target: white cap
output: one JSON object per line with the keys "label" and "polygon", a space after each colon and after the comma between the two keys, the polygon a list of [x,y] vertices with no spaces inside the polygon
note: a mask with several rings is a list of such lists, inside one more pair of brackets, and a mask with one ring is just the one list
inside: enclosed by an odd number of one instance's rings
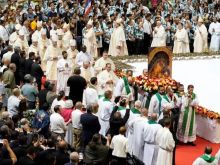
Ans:
{"label": "white cap", "polygon": [[59,36],[64,35],[64,33],[62,29],[58,29],[57,32],[58,37]]}
{"label": "white cap", "polygon": [[45,29],[41,29],[41,35],[46,35],[46,30]]}
{"label": "white cap", "polygon": [[53,42],[57,42],[58,40],[58,36],[54,34],[53,34],[51,38],[51,39]]}
{"label": "white cap", "polygon": [[42,27],[42,21],[37,21],[37,27]]}
{"label": "white cap", "polygon": [[16,24],[15,27],[15,28],[18,32],[21,28],[21,25],[20,24]]}
{"label": "white cap", "polygon": [[25,34],[24,30],[22,29],[19,30],[19,35],[22,36],[26,35]]}
{"label": "white cap", "polygon": [[64,22],[63,29],[68,29],[69,28],[69,24],[65,23]]}
{"label": "white cap", "polygon": [[122,23],[122,18],[118,18],[116,21],[117,24],[118,22],[118,24]]}
{"label": "white cap", "polygon": [[76,40],[72,39],[70,41],[70,46],[76,46]]}
{"label": "white cap", "polygon": [[38,42],[38,37],[35,35],[33,35],[32,38],[32,42]]}
{"label": "white cap", "polygon": [[92,27],[93,23],[93,20],[90,19],[87,24],[87,25],[91,25]]}

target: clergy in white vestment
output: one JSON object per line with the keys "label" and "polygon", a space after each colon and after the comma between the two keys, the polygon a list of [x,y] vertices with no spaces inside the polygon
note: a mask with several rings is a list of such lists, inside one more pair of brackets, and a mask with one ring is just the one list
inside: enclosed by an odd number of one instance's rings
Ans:
{"label": "clergy in white vestment", "polygon": [[135,106],[130,109],[132,111],[129,113],[132,113],[132,117],[139,117],[141,114],[141,102],[142,101],[139,100],[135,101],[134,105]]}
{"label": "clergy in white vestment", "polygon": [[57,92],[64,91],[66,96],[68,96],[69,92],[68,94],[67,90],[68,92],[67,87],[67,81],[72,74],[72,70],[70,66],[71,66],[71,65],[67,59],[67,52],[65,51],[62,52],[63,58],[59,59],[57,63]]}
{"label": "clergy in white vestment", "polygon": [[43,71],[46,71],[46,66],[47,60],[46,62],[44,56],[47,48],[50,44],[50,42],[46,35],[46,30],[44,29],[41,30],[41,35],[39,39],[38,40],[39,55],[41,58],[41,66]]}
{"label": "clergy in white vestment", "polygon": [[209,28],[209,32],[211,35],[210,50],[211,51],[219,51],[220,49],[220,24],[214,16],[213,21],[210,25]]}
{"label": "clergy in white vestment", "polygon": [[94,58],[98,57],[97,47],[97,43],[95,33],[93,27],[93,21],[91,20],[89,20],[84,30],[82,31],[84,32],[83,35],[83,45],[85,45],[87,49],[87,52]]}
{"label": "clergy in white vestment", "polygon": [[151,47],[161,47],[166,46],[166,34],[165,30],[160,21],[157,21],[156,26],[153,31],[153,39],[151,45]]}
{"label": "clergy in white vestment", "polygon": [[187,31],[183,27],[182,23],[178,23],[178,28],[175,34],[174,38],[174,42],[173,53],[188,53],[190,52],[189,45],[189,39]]}
{"label": "clergy in white vestment", "polygon": [[39,56],[39,52],[38,41],[38,37],[36,36],[32,36],[32,43],[29,48],[28,51],[28,55],[30,52],[34,52],[36,57]]}
{"label": "clergy in white vestment", "polygon": [[187,94],[184,94],[186,95],[182,97],[182,103],[181,109],[177,131],[177,139],[182,142],[184,143],[188,143],[191,145],[196,145],[192,142],[195,142],[196,138],[196,120],[195,107],[198,106],[198,99],[197,95],[192,91],[194,91],[194,87],[193,85],[189,85]]}
{"label": "clergy in white vestment", "polygon": [[108,57],[108,53],[107,51],[103,51],[102,57],[98,59],[95,63],[94,68],[97,74],[104,70],[105,70],[107,62],[108,63],[112,64],[111,65],[112,71],[116,70],[115,69],[115,65],[113,61]]}
{"label": "clergy in white vestment", "polygon": [[144,140],[144,155],[149,155],[143,157],[143,161],[145,164],[146,165],[156,165],[157,161],[158,151],[159,149],[157,145],[156,144],[156,137],[157,133],[162,127],[161,125],[157,123],[157,114],[153,113],[150,118],[148,122],[149,126],[150,127],[144,127],[144,134],[143,132]]}
{"label": "clergy in white vestment", "polygon": [[46,76],[48,80],[52,81],[56,81],[57,79],[57,62],[61,55],[60,50],[57,45],[58,37],[55,35],[53,35],[51,40],[51,44],[47,47],[44,58],[46,58],[43,60],[47,61],[46,70]]}
{"label": "clergy in white vestment", "polygon": [[41,36],[42,25],[42,21],[37,21],[37,28],[33,34],[32,33],[32,37],[36,37],[38,40]]}
{"label": "clergy in white vestment", "polygon": [[111,65],[110,63],[107,63],[105,69],[106,70],[104,70],[97,75],[98,81],[98,91],[99,95],[103,95],[106,90],[110,90],[112,91],[114,90],[114,86],[115,86],[118,80],[118,78],[112,70]]}
{"label": "clergy in white vestment", "polygon": [[13,46],[14,47],[18,47],[23,51],[28,52],[29,47],[28,44],[28,43],[25,37],[25,33],[23,29],[20,29],[19,32],[19,36],[15,42]]}
{"label": "clergy in white vestment", "polygon": [[192,165],[218,165],[219,163],[218,164],[218,159],[215,157],[211,155],[212,152],[212,148],[210,146],[206,146],[208,147],[205,147],[205,151],[204,154],[199,157],[194,161]]}
{"label": "clergy in white vestment", "polygon": [[63,37],[64,33],[62,29],[58,29],[57,32],[58,39],[57,44],[58,49],[59,48],[61,52],[66,49],[64,47]]}
{"label": "clergy in white vestment", "polygon": [[171,124],[171,119],[167,118],[164,121],[164,128],[160,128],[157,133],[156,136],[156,143],[159,147],[158,155],[157,160],[157,161],[156,165],[172,165],[173,155],[173,150],[175,146],[175,142],[173,138],[173,136],[169,129]]}
{"label": "clergy in white vestment", "polygon": [[122,19],[120,18],[118,18],[115,23],[115,27],[114,27],[112,35],[111,33],[111,37],[110,41],[108,54],[112,56],[121,56],[128,55],[128,51],[125,37],[125,34],[122,23]]}
{"label": "clergy in white vestment", "polygon": [[100,131],[99,133],[104,136],[106,136],[107,133],[110,127],[109,121],[113,108],[113,102],[111,102],[112,96],[112,91],[109,90],[105,91],[104,96],[104,97],[101,98],[101,101],[99,101],[99,111],[98,109],[99,120],[101,127]]}
{"label": "clergy in white vestment", "polygon": [[78,67],[82,67],[83,63],[84,62],[89,61],[92,65],[93,59],[93,58],[87,51],[87,50],[86,46],[82,46],[81,51],[76,55],[76,59],[75,62]]}
{"label": "clergy in white vestment", "polygon": [[72,33],[71,33],[69,24],[64,23],[63,28],[64,35],[63,36],[63,46],[64,50],[67,50],[70,46],[70,40],[74,39],[73,38]]}
{"label": "clergy in white vestment", "polygon": [[129,76],[128,75],[127,80],[124,80],[124,85],[125,83],[123,90],[122,88],[121,96],[123,96],[127,98],[129,103],[129,105],[133,105],[135,97],[135,94],[133,85],[134,81],[133,83],[133,77]]}
{"label": "clergy in white vestment", "polygon": [[76,55],[79,53],[77,49],[76,48],[76,40],[72,39],[68,42],[70,42],[69,45],[70,46],[68,50],[67,51],[68,57],[67,57],[71,65],[72,70],[74,67],[75,69],[76,64],[75,59],[76,61]]}
{"label": "clergy in white vestment", "polygon": [[15,31],[10,35],[9,40],[9,45],[13,45],[14,43],[17,39],[19,35],[19,30],[20,30],[22,26],[20,24],[16,24],[15,27]]}
{"label": "clergy in white vestment", "polygon": [[1,21],[0,28],[0,36],[5,44],[9,39],[9,34],[5,27],[5,26],[3,22],[4,21]]}
{"label": "clergy in white vestment", "polygon": [[207,52],[208,50],[208,32],[206,27],[203,22],[203,19],[201,18],[199,18],[198,21],[195,31],[194,36],[194,52],[197,53]]}
{"label": "clergy in white vestment", "polygon": [[85,61],[84,63],[83,61],[83,66],[80,68],[81,72],[80,76],[81,75],[84,79],[85,77],[85,79],[88,83],[93,76],[94,78],[94,74],[95,76],[93,65],[92,67],[89,61]]}
{"label": "clergy in white vestment", "polygon": [[83,95],[83,100],[82,102],[85,107],[86,107],[93,104],[98,104],[98,98],[99,100],[97,89],[97,77],[93,77],[90,79],[90,83],[88,83],[87,88],[84,90]]}
{"label": "clergy in white vestment", "polygon": [[156,113],[158,116],[158,120],[163,118],[163,110],[169,110],[174,108],[174,101],[170,101],[170,103],[166,98],[165,91],[163,86],[159,86],[158,89],[158,93],[157,93],[154,95],[152,97],[150,101],[149,108],[149,114]]}

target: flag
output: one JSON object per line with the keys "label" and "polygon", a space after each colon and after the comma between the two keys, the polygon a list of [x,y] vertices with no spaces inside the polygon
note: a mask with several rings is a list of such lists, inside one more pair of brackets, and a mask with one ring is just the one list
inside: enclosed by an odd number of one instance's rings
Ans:
{"label": "flag", "polygon": [[84,15],[87,16],[90,12],[92,8],[92,0],[86,0],[85,10]]}

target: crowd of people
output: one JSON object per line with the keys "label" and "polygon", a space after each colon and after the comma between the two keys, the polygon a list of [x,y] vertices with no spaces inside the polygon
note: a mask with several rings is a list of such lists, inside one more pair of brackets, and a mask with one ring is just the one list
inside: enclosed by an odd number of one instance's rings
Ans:
{"label": "crowd of people", "polygon": [[[34,164],[61,165],[85,164],[90,165],[119,164],[147,164],[168,165],[175,164],[175,150],[177,144],[185,143],[194,146],[196,139],[196,124],[194,107],[198,105],[197,95],[193,92],[194,86],[190,84],[185,93],[183,85],[179,84],[176,92],[170,87],[158,86],[158,92],[152,93],[147,92],[135,84],[132,71],[128,70],[122,78],[118,77],[115,73],[116,66],[109,56],[147,54],[150,47],[172,46],[174,53],[201,52],[212,51],[219,51],[220,37],[220,8],[219,1],[198,2],[190,1],[177,2],[152,0],[147,4],[139,0],[117,1],[92,1],[92,8],[88,8],[88,3],[81,1],[62,0],[58,1],[44,1],[38,4],[32,1],[20,1],[8,0],[5,7],[1,7],[0,14],[0,55],[2,64],[0,70],[0,106],[2,110],[0,124],[0,164],[7,164],[30,165]],[[196,165],[202,163],[218,164],[220,155],[220,150],[215,157],[211,156],[212,149],[207,145],[204,154],[193,163]],[[145,68],[142,77],[148,76]]]}

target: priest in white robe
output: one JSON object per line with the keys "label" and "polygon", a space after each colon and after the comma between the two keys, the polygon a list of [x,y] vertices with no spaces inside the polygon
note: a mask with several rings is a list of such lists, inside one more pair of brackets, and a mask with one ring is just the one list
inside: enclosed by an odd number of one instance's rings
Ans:
{"label": "priest in white robe", "polygon": [[182,142],[185,143],[189,143],[189,144],[194,146],[195,145],[194,143],[196,139],[196,120],[195,107],[198,106],[198,99],[197,95],[193,92],[194,88],[193,84],[188,86],[188,91],[186,95],[182,97],[182,101],[181,112],[179,117],[179,121],[177,131],[177,139]]}
{"label": "priest in white robe", "polygon": [[32,43],[29,48],[28,51],[28,55],[30,52],[34,52],[36,57],[39,56],[39,49],[38,45],[39,47],[38,42],[38,37],[36,36],[32,36]]}
{"label": "priest in white robe", "polygon": [[57,32],[58,39],[57,43],[57,47],[59,48],[61,52],[64,50],[65,50],[64,45],[63,37],[64,33],[62,29],[58,29]]}
{"label": "priest in white robe", "polygon": [[20,29],[19,32],[19,36],[15,42],[13,46],[15,49],[15,47],[19,47],[22,51],[24,51],[28,53],[28,50],[29,48],[27,40],[25,38],[25,33],[23,29]]}
{"label": "priest in white robe", "polygon": [[208,50],[208,32],[206,27],[203,22],[203,19],[201,18],[199,18],[198,21],[195,31],[194,36],[195,36],[194,39],[194,52],[197,53],[207,52]]}
{"label": "priest in white robe", "polygon": [[41,36],[42,25],[42,21],[37,21],[37,28],[33,34],[32,33],[32,37],[36,37],[38,40]]}
{"label": "priest in white robe", "polygon": [[64,50],[67,50],[70,46],[70,40],[74,39],[73,38],[72,33],[71,33],[69,24],[64,23],[63,28],[64,35],[63,36],[63,46]]}
{"label": "priest in white robe", "polygon": [[47,48],[50,44],[50,42],[46,35],[46,31],[47,30],[43,29],[41,31],[41,36],[38,40],[39,55],[41,58],[41,65],[42,69],[45,73],[46,69],[46,67],[47,61],[45,61],[45,57],[44,56]]}
{"label": "priest in white robe", "polygon": [[112,91],[109,90],[105,91],[104,96],[104,97],[101,98],[101,101],[99,101],[99,111],[98,109],[99,120],[101,127],[100,131],[99,133],[104,136],[106,136],[108,129],[109,131],[110,126],[109,121],[113,108],[114,105],[112,101],[111,103],[112,95]]}
{"label": "priest in white robe", "polygon": [[151,47],[161,47],[166,46],[166,34],[165,30],[160,21],[157,21],[156,26],[153,31],[153,39],[151,45]]}
{"label": "priest in white robe", "polygon": [[83,62],[90,61],[88,62],[93,63],[93,58],[87,51],[87,50],[86,46],[82,46],[81,51],[76,55],[76,59],[75,62],[78,67],[82,67],[83,63]]}
{"label": "priest in white robe", "polygon": [[70,66],[71,66],[71,65],[67,59],[67,52],[65,51],[62,52],[63,58],[59,59],[57,63],[57,93],[61,92],[59,91],[64,91],[66,96],[68,96],[69,93],[66,91],[68,91],[67,86],[67,81],[72,74],[72,70]]}
{"label": "priest in white robe", "polygon": [[72,39],[68,42],[70,42],[69,45],[70,46],[68,50],[67,51],[68,57],[67,57],[71,65],[71,67],[72,69],[76,67],[76,62],[75,62],[77,54],[79,53],[77,49],[76,48],[76,40]]}
{"label": "priest in white robe", "polygon": [[19,30],[20,30],[22,26],[20,24],[16,24],[15,27],[15,32],[12,33],[9,38],[9,45],[14,45],[15,42],[19,36]]}
{"label": "priest in white robe", "polygon": [[158,144],[159,148],[158,154],[157,161],[156,165],[172,165],[173,155],[173,150],[175,146],[175,142],[173,138],[173,136],[169,129],[171,124],[171,119],[168,118],[164,120],[164,128],[159,129],[156,136],[156,144]]}
{"label": "priest in white robe", "polygon": [[192,165],[219,165],[218,158],[211,155],[212,151],[212,148],[210,146],[206,146],[208,147],[205,147],[205,151],[203,155],[199,157],[194,161]]}
{"label": "priest in white robe", "polygon": [[98,59],[95,63],[94,68],[97,74],[104,70],[105,70],[107,62],[108,63],[112,64],[111,65],[112,71],[116,70],[115,69],[115,66],[113,61],[108,57],[108,53],[107,51],[103,51],[102,57]]}
{"label": "priest in white robe", "polygon": [[145,164],[146,165],[156,165],[157,161],[158,151],[159,149],[157,145],[156,144],[156,137],[157,133],[162,127],[161,125],[157,123],[157,114],[153,113],[150,118],[148,122],[149,126],[150,127],[144,127],[144,131],[143,135],[144,139],[144,155],[148,155],[143,157],[143,161]]}
{"label": "priest in white robe", "polygon": [[211,51],[219,51],[220,49],[220,24],[214,16],[213,21],[210,25],[209,28],[209,32],[211,35],[210,50]]}
{"label": "priest in white robe", "polygon": [[53,35],[51,41],[51,45],[48,46],[45,53],[45,59],[43,60],[47,61],[46,70],[46,75],[47,79],[51,81],[55,81],[56,83],[57,77],[57,62],[61,55],[60,50],[58,47],[57,43],[58,39],[59,38],[55,35]]}
{"label": "priest in white robe", "polygon": [[133,106],[134,105],[135,91],[134,93],[133,82],[133,77],[129,76],[127,79],[127,80],[123,89],[122,90],[121,96],[123,96],[127,98],[130,106]]}
{"label": "priest in white robe", "polygon": [[115,86],[118,80],[118,78],[112,70],[111,65],[110,63],[107,63],[105,69],[97,75],[98,81],[98,91],[99,95],[103,95],[106,90],[110,90],[112,91],[114,90],[114,86]]}
{"label": "priest in white robe", "polygon": [[82,31],[84,32],[83,35],[83,45],[85,45],[87,49],[87,51],[93,58],[97,58],[98,56],[97,47],[97,43],[95,33],[93,27],[93,21],[91,20],[89,20],[84,30]]}
{"label": "priest in white robe", "polygon": [[173,53],[188,53],[190,52],[189,45],[189,39],[187,31],[183,27],[182,23],[179,23],[178,26],[178,28],[175,34],[174,38],[174,42]]}
{"label": "priest in white robe", "polygon": [[85,79],[88,83],[93,76],[94,78],[95,72],[94,74],[94,69],[91,65],[89,61],[85,61],[84,63],[83,61],[83,66],[79,69],[81,69],[81,74],[80,74],[84,79],[85,77]]}
{"label": "priest in white robe", "polygon": [[114,27],[112,35],[111,33],[111,37],[110,41],[108,54],[112,56],[121,56],[128,55],[128,51],[125,37],[125,34],[122,23],[122,19],[120,18],[118,18],[115,23],[115,27]]}

